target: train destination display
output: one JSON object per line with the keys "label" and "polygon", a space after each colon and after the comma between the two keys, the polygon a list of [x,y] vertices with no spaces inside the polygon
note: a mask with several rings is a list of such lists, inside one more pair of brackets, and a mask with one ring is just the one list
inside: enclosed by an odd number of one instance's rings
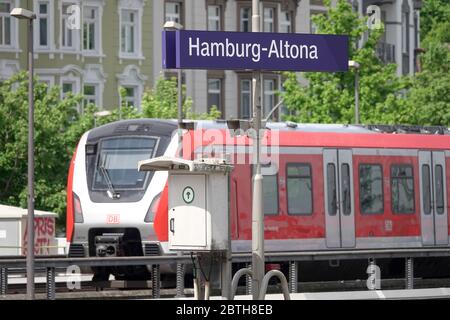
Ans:
{"label": "train destination display", "polygon": [[272,33],[217,32],[180,30],[176,31],[163,31],[163,68],[202,69],[252,70],[293,71],[318,71],[331,72],[348,71],[348,36],[342,35],[331,35]]}

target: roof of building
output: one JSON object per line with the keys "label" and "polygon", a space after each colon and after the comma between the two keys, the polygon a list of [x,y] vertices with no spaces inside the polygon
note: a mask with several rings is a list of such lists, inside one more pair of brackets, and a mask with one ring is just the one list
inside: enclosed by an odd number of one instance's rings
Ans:
{"label": "roof of building", "polygon": [[[0,203],[0,219],[11,218],[17,218],[26,217],[27,215],[27,209],[11,206],[5,205],[1,205]],[[53,216],[51,217],[57,216],[57,214],[52,212],[48,212],[39,210],[34,210],[35,217],[36,216]]]}

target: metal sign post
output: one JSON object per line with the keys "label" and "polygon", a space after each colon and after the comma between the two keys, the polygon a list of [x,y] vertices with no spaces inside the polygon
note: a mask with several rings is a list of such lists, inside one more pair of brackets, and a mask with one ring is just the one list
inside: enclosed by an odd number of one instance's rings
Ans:
{"label": "metal sign post", "polygon": [[[253,70],[253,121],[252,126],[255,132],[254,140],[256,148],[254,153],[256,168],[253,181],[252,216],[252,264],[251,271],[247,269],[237,273],[238,277],[242,274],[250,274],[252,278],[252,293],[253,299],[260,299],[265,296],[262,292],[264,285],[273,274],[265,275],[264,252],[263,177],[261,173],[260,153],[261,149],[262,106],[261,97],[261,70],[284,71],[310,71],[333,72],[348,71],[348,52],[349,40],[347,35],[328,35],[281,33],[270,33],[260,32],[260,0],[252,0],[252,32],[218,32],[183,30],[171,31],[163,31],[162,42],[163,69],[209,69],[232,70]],[[238,278],[232,281],[237,285]]]}

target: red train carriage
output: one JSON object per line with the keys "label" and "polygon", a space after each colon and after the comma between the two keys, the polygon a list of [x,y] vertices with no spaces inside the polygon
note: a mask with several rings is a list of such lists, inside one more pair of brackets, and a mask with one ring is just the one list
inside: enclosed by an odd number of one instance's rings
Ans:
{"label": "red train carriage", "polygon": [[[398,127],[371,127],[335,125],[298,125],[290,123],[269,123],[263,139],[265,165],[263,169],[264,181],[265,251],[333,250],[340,249],[427,247],[449,245],[448,200],[450,196],[450,134],[447,128],[433,127],[428,128]],[[198,122],[202,128],[187,132],[184,136],[182,151],[184,157],[190,159],[201,156],[228,157],[235,165],[231,177],[231,197],[232,245],[235,252],[251,250],[252,140],[244,136],[232,137],[223,122]],[[167,253],[167,187],[161,192],[166,182],[161,178],[146,189],[142,199],[148,209],[152,203],[154,215],[145,221],[149,209],[145,210],[134,216],[138,231],[148,228],[153,236],[137,237],[136,245],[141,247],[144,255],[146,245],[157,246],[159,253]],[[111,209],[122,218],[130,214],[126,206],[114,206],[101,213],[99,207],[96,214],[109,214]],[[67,225],[76,234],[78,229],[89,230],[89,225]],[[80,197],[84,217],[89,214],[88,208],[98,204],[90,203],[85,205]],[[129,223],[125,226],[118,223],[115,229],[132,228],[132,221],[128,219]],[[95,243],[86,240],[83,244],[86,248],[95,247]],[[138,122],[151,124],[156,120],[140,120]],[[78,160],[78,154],[73,162],[85,161],[84,155]],[[107,126],[124,126],[122,121]],[[130,126],[138,120],[131,120],[125,123]],[[100,149],[102,141],[106,136],[97,140]],[[107,227],[108,233],[114,233],[114,228]],[[68,216],[73,215],[73,209],[69,207]],[[77,242],[69,238],[72,248]],[[178,137],[172,136],[171,146]],[[98,167],[100,157],[94,161]],[[169,153],[176,154],[172,147]],[[366,268],[360,268],[363,274]]]}

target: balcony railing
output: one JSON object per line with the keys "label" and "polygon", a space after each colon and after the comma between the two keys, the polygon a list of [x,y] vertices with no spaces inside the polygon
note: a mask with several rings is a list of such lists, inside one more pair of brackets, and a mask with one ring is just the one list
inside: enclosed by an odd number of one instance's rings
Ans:
{"label": "balcony railing", "polygon": [[376,48],[376,53],[379,59],[384,63],[396,63],[395,54],[395,45],[383,42],[379,42]]}

